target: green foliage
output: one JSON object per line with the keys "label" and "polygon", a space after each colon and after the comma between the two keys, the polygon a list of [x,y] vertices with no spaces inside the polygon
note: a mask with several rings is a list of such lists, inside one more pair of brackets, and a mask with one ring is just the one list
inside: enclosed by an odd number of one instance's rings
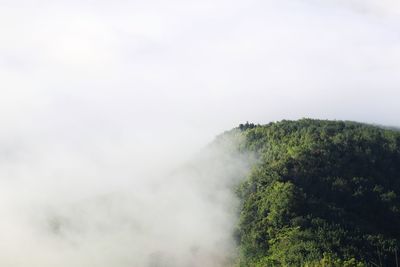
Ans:
{"label": "green foliage", "polygon": [[351,122],[330,121],[304,119],[297,121],[283,121],[262,126],[246,123],[237,129],[243,137],[241,151],[255,152],[260,159],[244,182],[238,187],[238,194],[242,201],[242,205],[237,236],[240,249],[238,266],[395,266],[396,253],[399,249],[400,231],[400,131]]}

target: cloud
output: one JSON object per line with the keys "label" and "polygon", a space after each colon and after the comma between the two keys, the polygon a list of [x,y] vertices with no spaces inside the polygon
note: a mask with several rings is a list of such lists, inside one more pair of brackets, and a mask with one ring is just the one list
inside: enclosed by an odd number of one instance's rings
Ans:
{"label": "cloud", "polygon": [[[247,119],[264,122],[288,117],[319,116],[330,118],[346,118],[367,121],[372,118],[367,114],[357,114],[352,107],[360,104],[354,100],[366,94],[372,96],[361,109],[367,111],[376,105],[374,99],[391,103],[398,84],[399,53],[398,20],[381,9],[396,11],[396,4],[391,2],[330,1],[323,3],[308,1],[284,1],[279,3],[254,1],[243,2],[207,1],[200,3],[174,1],[167,4],[157,1],[145,3],[117,1],[111,5],[106,1],[65,2],[61,1],[51,2],[42,1],[38,8],[23,2],[27,7],[9,3],[3,10],[2,23],[12,26],[2,30],[2,73],[6,76],[5,87],[10,89],[3,95],[16,94],[19,98],[28,90],[37,97],[31,102],[68,95],[75,101],[83,102],[103,113],[104,105],[128,114],[140,121],[144,112],[150,120],[162,119],[202,129],[211,122],[215,133]],[[372,120],[392,124],[397,123],[392,111],[375,108],[376,114]],[[290,103],[292,109],[282,108],[286,102]],[[358,12],[357,6],[369,12]],[[210,112],[201,112],[205,105]],[[346,114],[341,113],[345,102]],[[347,104],[347,98],[354,99]]]}
{"label": "cloud", "polygon": [[[251,155],[239,155],[234,152],[234,146],[229,139],[220,145],[214,145],[205,150],[185,165],[173,171],[166,171],[157,164],[139,156],[124,155],[124,149],[118,149],[117,154],[110,154],[111,149],[95,156],[90,153],[96,153],[87,144],[83,151],[67,148],[59,149],[41,147],[36,151],[30,151],[35,157],[8,156],[5,166],[10,167],[9,171],[3,169],[0,206],[5,218],[0,224],[5,242],[0,246],[4,253],[0,259],[0,264],[10,266],[152,266],[224,266],[232,260],[235,252],[233,237],[238,203],[231,188],[247,173],[252,159]],[[168,155],[175,156],[171,150]],[[130,164],[121,162],[129,160]]]}

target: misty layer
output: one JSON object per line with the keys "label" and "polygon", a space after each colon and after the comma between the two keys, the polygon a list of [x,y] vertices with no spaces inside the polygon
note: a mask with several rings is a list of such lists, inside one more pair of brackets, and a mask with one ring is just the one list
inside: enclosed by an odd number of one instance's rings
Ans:
{"label": "misty layer", "polygon": [[[4,216],[1,222],[2,236],[0,266],[36,266],[40,267],[63,266],[96,266],[103,267],[147,266],[152,267],[225,266],[230,263],[235,255],[235,245],[233,241],[233,231],[236,223],[238,202],[232,189],[246,175],[252,156],[243,154],[237,152],[237,140],[232,140],[226,135],[174,170],[156,174],[158,166],[154,165],[150,169],[144,168],[140,170],[126,166],[108,164],[97,165],[88,152],[82,155],[70,150],[66,153],[60,153],[58,160],[50,155],[42,154],[27,160],[29,154],[34,155],[34,150],[21,149],[26,153],[17,153],[14,157],[8,156],[9,161],[3,161],[3,168],[9,168],[8,172],[10,179],[1,180],[1,208]],[[131,175],[123,184],[117,176],[122,172],[116,166],[129,170]]]}

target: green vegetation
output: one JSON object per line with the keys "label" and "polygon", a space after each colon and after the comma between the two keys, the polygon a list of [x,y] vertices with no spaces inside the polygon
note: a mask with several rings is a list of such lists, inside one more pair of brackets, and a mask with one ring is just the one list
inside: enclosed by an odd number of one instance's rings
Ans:
{"label": "green vegetation", "polygon": [[247,178],[238,188],[238,194],[242,201],[239,224],[236,235],[240,251],[237,266],[353,266],[397,266],[397,258],[400,254],[400,131],[353,122],[329,121],[304,119],[297,121],[283,121],[262,126],[246,123],[229,133],[245,139],[239,146],[240,151],[257,153],[258,161]]}

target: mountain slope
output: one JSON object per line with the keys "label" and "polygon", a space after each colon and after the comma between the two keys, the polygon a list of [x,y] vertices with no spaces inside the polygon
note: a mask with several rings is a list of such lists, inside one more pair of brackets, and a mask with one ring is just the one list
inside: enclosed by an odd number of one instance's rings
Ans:
{"label": "mountain slope", "polygon": [[392,129],[388,129],[352,122],[314,120],[304,119],[297,121],[283,121],[262,126],[245,123],[227,134],[243,137],[239,150],[245,152],[255,152],[258,156],[258,161],[247,178],[239,187],[238,194],[242,202],[239,225],[236,234],[240,250],[237,266],[395,266],[399,252],[400,234],[400,132]]}

